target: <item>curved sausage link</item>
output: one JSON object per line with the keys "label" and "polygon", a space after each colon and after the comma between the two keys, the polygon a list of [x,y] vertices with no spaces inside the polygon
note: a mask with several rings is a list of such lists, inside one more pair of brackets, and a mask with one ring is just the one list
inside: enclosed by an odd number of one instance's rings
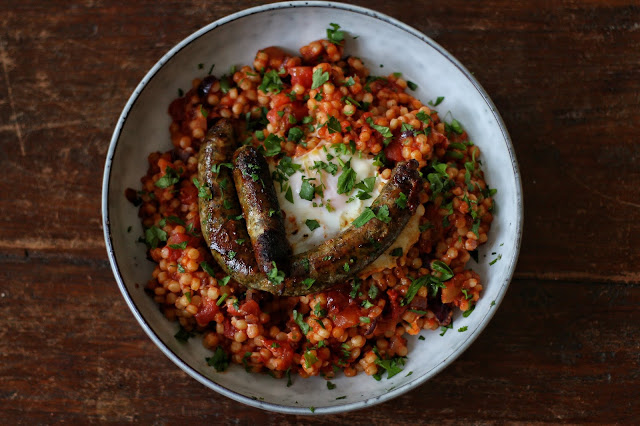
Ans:
{"label": "curved sausage link", "polygon": [[214,258],[223,270],[239,282],[249,287],[274,293],[279,289],[267,280],[258,280],[254,282],[251,278],[258,278],[259,273],[242,213],[231,174],[231,169],[224,164],[229,164],[232,159],[236,144],[231,123],[223,119],[217,122],[208,132],[200,149],[198,167],[198,177],[200,182],[208,187],[211,193],[211,199],[199,198],[199,209],[202,234]]}
{"label": "curved sausage link", "polygon": [[[418,163],[414,160],[398,164],[393,171],[391,178],[372,205],[374,213],[387,206],[391,220],[387,223],[374,218],[360,228],[350,227],[336,237],[325,242],[318,247],[293,257],[290,272],[286,278],[278,280],[270,277],[258,269],[245,223],[240,217],[241,210],[235,188],[230,179],[230,170],[221,164],[231,161],[236,144],[230,122],[222,119],[208,132],[200,151],[198,169],[199,179],[210,188],[212,199],[199,198],[202,233],[214,257],[221,267],[238,282],[248,287],[286,296],[297,296],[318,292],[337,284],[359,272],[389,247],[400,233],[417,207],[421,181],[418,171]],[[407,196],[407,207],[402,209],[395,203],[401,192]],[[312,285],[308,285],[308,277],[314,280]]]}
{"label": "curved sausage link", "polygon": [[242,146],[235,153],[233,175],[238,196],[247,225],[247,230],[250,237],[258,267],[265,273],[269,273],[275,265],[281,270],[288,271],[292,253],[292,249],[286,236],[283,216],[281,211],[267,162],[257,149],[251,146]]}
{"label": "curved sausage link", "polygon": [[[325,242],[318,247],[295,256],[292,264],[290,276],[293,278],[302,277],[316,280],[310,289],[301,288],[296,279],[285,281],[284,295],[301,295],[321,291],[347,279],[361,271],[378,257],[393,243],[404,228],[419,204],[419,194],[422,188],[417,161],[412,161],[399,163],[394,169],[390,179],[372,205],[372,210],[376,213],[382,208],[388,208],[390,221],[386,222],[374,218],[359,228],[351,226],[337,236]],[[396,202],[402,192],[407,198],[407,206],[401,209]]]}

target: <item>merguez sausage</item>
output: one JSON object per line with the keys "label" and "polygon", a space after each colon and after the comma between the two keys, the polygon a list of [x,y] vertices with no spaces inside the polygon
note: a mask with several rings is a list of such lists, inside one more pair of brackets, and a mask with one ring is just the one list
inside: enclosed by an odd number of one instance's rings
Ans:
{"label": "merguez sausage", "polygon": [[224,164],[230,164],[236,145],[231,124],[228,120],[219,120],[208,132],[199,152],[198,177],[201,184],[207,186],[211,194],[211,199],[199,197],[199,209],[202,234],[214,258],[223,270],[239,282],[248,286],[273,293],[277,292],[277,288],[268,281],[264,283],[264,287],[255,287],[240,279],[240,277],[252,277],[257,275],[258,271],[246,226],[242,217],[242,213],[231,174],[231,169]]}
{"label": "merguez sausage", "polygon": [[275,190],[268,165],[264,157],[256,148],[249,146],[242,146],[234,153],[234,166],[233,175],[238,196],[247,225],[247,230],[250,237],[258,266],[263,272],[268,273],[273,269],[275,263],[280,270],[288,271],[292,253],[291,247],[285,233],[284,221]]}
{"label": "merguez sausage", "polygon": [[[295,256],[291,268],[291,277],[310,277],[316,281],[307,293],[320,291],[345,280],[361,271],[384,252],[397,238],[413,214],[419,202],[419,194],[422,187],[417,161],[400,162],[393,170],[391,177],[371,206],[373,212],[378,213],[380,209],[387,208],[389,221],[385,222],[377,218],[373,218],[359,228],[351,226],[332,239],[326,241],[318,247]],[[288,287],[289,282],[285,282],[284,294],[300,295],[300,289]],[[407,205],[402,209],[396,202],[402,192],[407,196]]]}
{"label": "merguez sausage", "polygon": [[[418,170],[418,161],[400,162],[394,169],[391,177],[372,206],[372,210],[377,214],[382,209],[388,209],[389,222],[373,218],[358,228],[351,226],[336,237],[325,242],[318,247],[293,257],[290,271],[285,271],[285,278],[276,279],[273,274],[267,275],[258,268],[247,228],[240,214],[241,210],[235,188],[230,179],[231,172],[224,164],[230,161],[236,145],[230,123],[226,120],[220,120],[208,133],[200,151],[198,169],[200,182],[207,185],[211,192],[211,199],[199,198],[202,233],[214,257],[221,267],[238,282],[248,287],[286,296],[297,296],[318,292],[337,284],[356,274],[374,260],[393,243],[414,212],[418,204],[418,198],[422,185]],[[407,196],[407,204],[405,208],[398,206],[396,201],[402,192]]]}

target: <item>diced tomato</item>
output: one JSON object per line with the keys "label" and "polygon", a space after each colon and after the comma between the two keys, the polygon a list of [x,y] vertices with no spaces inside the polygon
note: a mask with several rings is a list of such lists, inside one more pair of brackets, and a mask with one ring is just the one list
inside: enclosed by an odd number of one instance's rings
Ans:
{"label": "diced tomato", "polygon": [[291,99],[285,94],[284,93],[280,93],[278,94],[273,96],[272,99],[272,109],[278,109],[282,106],[286,104],[291,103]]}
{"label": "diced tomato", "polygon": [[344,309],[348,304],[348,297],[343,293],[338,291],[332,290],[327,293],[327,305],[330,314],[334,314]]}
{"label": "diced tomato", "polygon": [[450,303],[454,301],[461,293],[462,286],[466,278],[463,274],[456,274],[453,278],[445,283],[446,287],[442,288],[441,298],[443,303]]}
{"label": "diced tomato", "polygon": [[203,298],[202,303],[198,311],[194,316],[196,320],[200,326],[206,326],[210,322],[214,320],[215,315],[219,312],[219,308],[216,304],[215,300],[207,298]]}
{"label": "diced tomato", "polygon": [[296,101],[291,103],[290,110],[298,121],[301,121],[304,117],[308,115],[308,109],[305,102]]}
{"label": "diced tomato", "polygon": [[235,335],[238,330],[232,325],[230,319],[226,317],[223,323],[224,329],[224,333],[223,331],[224,336],[232,340],[236,339],[235,338]]}
{"label": "diced tomato", "polygon": [[285,131],[294,125],[289,120],[289,115],[293,115],[298,122],[302,120],[307,115],[308,111],[305,103],[297,101],[296,102],[292,102],[287,98],[288,103],[284,104],[280,104],[280,100],[273,102],[281,105],[273,108],[267,113],[267,118],[272,125],[277,128]]}
{"label": "diced tomato", "polygon": [[357,305],[350,305],[349,300],[347,295],[339,291],[330,291],[327,295],[327,306],[329,310],[329,314],[333,319],[334,325],[339,327],[346,328],[352,327],[359,324],[359,319],[361,315],[360,309]]}
{"label": "diced tomato", "polygon": [[288,342],[277,341],[270,339],[263,339],[263,343],[264,347],[268,349],[272,354],[276,358],[280,359],[284,362],[277,367],[278,370],[283,371],[287,370],[291,364],[293,359],[293,350]]}
{"label": "diced tomato", "polygon": [[172,165],[170,161],[163,157],[161,157],[158,161],[158,165],[163,177],[166,173],[166,167]]}
{"label": "diced tomato", "polygon": [[174,122],[181,122],[185,117],[185,113],[186,97],[182,97],[174,100],[170,105],[168,111]]}
{"label": "diced tomato", "polygon": [[182,205],[188,205],[197,203],[198,199],[198,191],[195,185],[189,184],[181,187],[180,192],[180,200]]}
{"label": "diced tomato", "polygon": [[390,301],[391,309],[391,319],[396,320],[407,310],[407,306],[400,306],[399,293],[395,290],[392,289],[387,291],[388,296]]}
{"label": "diced tomato", "polygon": [[390,142],[388,146],[384,148],[384,152],[387,159],[397,162],[405,160],[402,154],[402,149],[403,147],[401,141],[397,139],[395,139]]}
{"label": "diced tomato", "polygon": [[348,306],[347,308],[339,312],[334,315],[334,325],[339,327],[346,328],[352,327],[358,325],[360,321],[359,319],[361,315],[360,310],[358,306]]}
{"label": "diced tomato", "polygon": [[280,48],[276,46],[271,46],[259,51],[267,54],[269,58],[269,63],[267,64],[268,68],[277,69],[281,67],[288,57],[288,54]]}
{"label": "diced tomato", "polygon": [[257,317],[261,313],[260,308],[257,302],[253,300],[247,300],[241,304],[237,310],[233,305],[229,307],[227,311],[230,315],[237,316],[245,316],[252,315]]}
{"label": "diced tomato", "polygon": [[291,76],[291,85],[299,84],[306,88],[311,88],[312,84],[313,67],[307,66],[300,66],[298,67],[292,67],[288,70]]}
{"label": "diced tomato", "polygon": [[267,113],[267,118],[270,123],[274,126],[277,126],[278,119],[279,117],[277,113],[278,113],[278,109],[274,108]]}

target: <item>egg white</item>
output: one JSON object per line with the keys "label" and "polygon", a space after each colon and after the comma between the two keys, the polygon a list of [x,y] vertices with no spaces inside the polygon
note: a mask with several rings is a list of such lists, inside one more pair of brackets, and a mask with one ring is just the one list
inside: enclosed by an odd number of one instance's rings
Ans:
{"label": "egg white", "polygon": [[[322,144],[303,155],[292,159],[293,164],[301,165],[301,169],[289,177],[287,184],[292,188],[293,204],[285,198],[286,192],[276,183],[276,191],[281,210],[284,212],[286,232],[294,254],[300,253],[316,247],[326,240],[336,236],[345,229],[377,198],[387,181],[379,175],[373,159],[364,156],[340,153],[344,152],[328,144]],[[349,162],[356,175],[355,183],[357,184],[370,177],[375,177],[375,182],[369,198],[362,200],[357,197],[361,190],[355,188],[348,193],[338,195],[338,180],[343,171],[339,159],[344,163]],[[312,201],[302,199],[299,194],[303,183],[303,177],[316,186],[323,185],[323,196],[316,195]],[[316,162],[334,163],[339,168],[334,176],[323,169],[313,168]],[[306,224],[307,219],[318,221],[319,227],[312,231]],[[276,166],[270,165],[273,170]]]}

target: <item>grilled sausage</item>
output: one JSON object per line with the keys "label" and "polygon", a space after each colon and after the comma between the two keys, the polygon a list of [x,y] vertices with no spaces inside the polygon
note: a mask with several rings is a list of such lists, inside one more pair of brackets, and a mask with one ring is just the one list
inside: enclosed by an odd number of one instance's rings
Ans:
{"label": "grilled sausage", "polygon": [[[299,295],[317,292],[330,287],[358,273],[378,257],[394,242],[409,220],[419,203],[419,195],[422,185],[418,170],[418,161],[400,162],[394,169],[390,179],[372,205],[372,210],[377,214],[382,209],[389,209],[388,222],[373,218],[359,228],[351,226],[332,239],[326,241],[318,247],[295,256],[291,268],[290,277],[295,278],[301,277],[314,279],[315,283],[308,289],[301,288],[297,280],[285,281],[283,291],[284,295]],[[402,192],[407,196],[407,205],[402,209],[396,202]]]}
{"label": "grilled sausage", "polygon": [[[230,179],[230,170],[223,165],[231,160],[236,144],[230,122],[221,119],[207,134],[199,155],[198,174],[200,182],[208,186],[212,199],[199,198],[202,233],[214,257],[221,267],[238,282],[248,287],[286,296],[304,295],[324,290],[359,272],[391,245],[402,230],[417,207],[421,182],[416,161],[399,163],[393,171],[391,178],[372,205],[372,210],[377,213],[382,209],[388,209],[390,221],[386,222],[375,217],[359,228],[351,226],[336,237],[325,242],[318,247],[293,257],[290,271],[284,278],[278,277],[275,270],[265,273],[258,268],[245,223],[240,214],[241,210],[235,188]],[[407,196],[407,208],[401,208],[395,203],[402,192]]]}
{"label": "grilled sausage", "polygon": [[261,283],[264,287],[254,287],[240,277],[253,277],[259,274],[253,253],[250,240],[238,200],[229,165],[236,147],[232,125],[228,120],[219,120],[208,132],[199,152],[198,177],[201,184],[207,186],[211,194],[211,199],[199,197],[199,209],[202,234],[214,258],[223,270],[239,282],[253,288],[275,293],[279,289],[268,281]]}
{"label": "grilled sausage", "polygon": [[247,225],[247,230],[249,234],[259,269],[266,273],[270,272],[276,264],[280,270],[288,271],[292,250],[286,236],[283,216],[279,204],[267,162],[255,147],[244,146],[235,151],[233,175],[238,196]]}

